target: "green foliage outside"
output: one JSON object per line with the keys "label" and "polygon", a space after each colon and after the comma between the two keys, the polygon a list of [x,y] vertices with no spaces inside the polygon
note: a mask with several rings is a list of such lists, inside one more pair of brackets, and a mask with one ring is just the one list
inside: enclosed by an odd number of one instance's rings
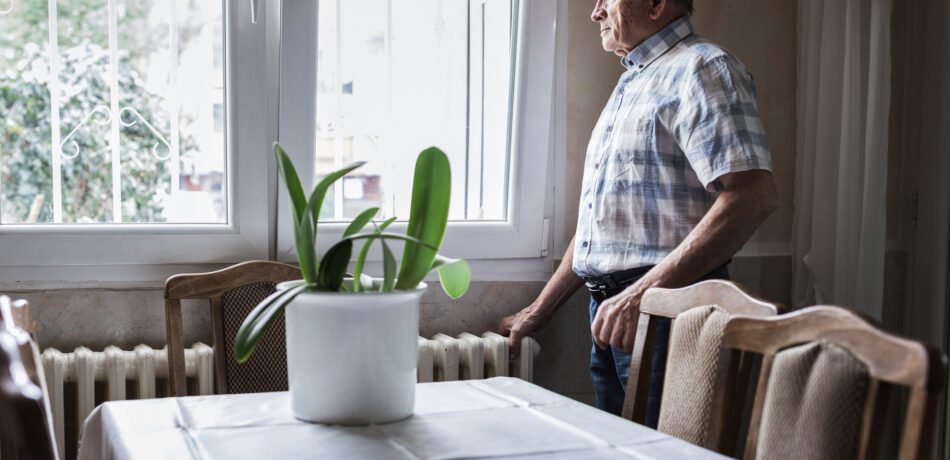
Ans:
{"label": "green foliage outside", "polygon": [[[47,0],[18,0],[12,13],[0,17],[0,223],[52,222],[52,123],[50,93],[48,4]],[[106,4],[81,0],[58,1],[60,113],[60,134],[63,139],[90,114],[94,113],[79,130],[63,146],[64,156],[70,156],[78,149],[78,157],[62,160],[63,222],[112,222],[112,168],[107,107],[111,105],[109,80],[108,21]],[[119,108],[132,107],[168,138],[169,121],[164,98],[145,90],[143,50],[167,48],[167,27],[149,31],[146,19],[148,2],[128,2],[118,11],[119,67]],[[159,222],[163,220],[159,190],[170,193],[171,180],[167,162],[152,157],[151,148],[160,141],[143,123],[137,122],[120,130],[122,210],[124,222]],[[183,159],[197,148],[194,139],[182,135],[180,142]],[[185,23],[180,35],[184,41],[197,25]],[[121,118],[127,124],[133,121],[133,116],[126,111]],[[169,153],[161,143],[158,152],[163,157]]]}

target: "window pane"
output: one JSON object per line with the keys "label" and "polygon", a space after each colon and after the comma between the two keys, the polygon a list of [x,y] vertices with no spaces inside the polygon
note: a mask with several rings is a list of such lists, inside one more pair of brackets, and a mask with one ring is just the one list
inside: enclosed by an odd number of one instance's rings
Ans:
{"label": "window pane", "polygon": [[178,0],[59,0],[11,0],[0,11],[0,173],[0,223],[217,223],[226,221],[224,129],[218,129],[225,97],[222,66],[222,2]]}
{"label": "window pane", "polygon": [[380,206],[382,216],[408,219],[414,159],[421,150],[434,144],[449,155],[453,173],[451,220],[506,220],[512,75],[513,0],[481,0],[459,1],[433,0],[338,0],[320,2],[318,38],[316,156],[315,173],[317,179],[355,160],[369,161],[348,180],[338,182],[329,195],[321,216],[328,220],[347,220],[366,207]]}

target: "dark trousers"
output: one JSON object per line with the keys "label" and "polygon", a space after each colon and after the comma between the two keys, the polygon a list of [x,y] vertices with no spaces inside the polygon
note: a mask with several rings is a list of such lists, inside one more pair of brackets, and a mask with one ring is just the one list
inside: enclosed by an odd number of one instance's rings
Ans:
{"label": "dark trousers", "polygon": [[[621,415],[630,364],[631,355],[618,348],[600,349],[595,342],[592,346],[590,372],[595,392],[596,403],[598,408],[616,415]],[[666,318],[655,318],[657,326],[648,394],[646,425],[653,428],[657,426],[665,367],[670,325],[670,320]],[[615,288],[606,291],[607,298],[614,296],[644,275],[651,267],[643,267],[642,272],[638,269],[639,274],[627,279]],[[726,263],[697,281],[712,279],[730,279]],[[596,316],[599,303],[592,298],[589,307],[591,323]]]}

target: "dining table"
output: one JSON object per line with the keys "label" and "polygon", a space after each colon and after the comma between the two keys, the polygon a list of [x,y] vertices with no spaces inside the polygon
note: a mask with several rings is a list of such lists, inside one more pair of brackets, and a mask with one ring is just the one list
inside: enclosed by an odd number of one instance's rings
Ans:
{"label": "dining table", "polygon": [[359,426],[326,425],[298,420],[292,415],[289,392],[176,397],[106,402],[97,407],[84,422],[78,456],[79,460],[104,459],[464,459],[485,458],[564,459],[712,459],[724,456],[605,412],[517,378],[497,377],[488,379],[417,384],[414,414],[406,419],[390,423]]}

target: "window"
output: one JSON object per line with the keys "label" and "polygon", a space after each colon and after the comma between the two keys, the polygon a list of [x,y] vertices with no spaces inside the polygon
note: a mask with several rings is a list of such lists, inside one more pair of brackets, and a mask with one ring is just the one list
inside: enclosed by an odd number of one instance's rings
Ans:
{"label": "window", "polygon": [[0,0],[0,240],[0,287],[44,287],[154,284],[169,274],[255,258],[293,259],[286,196],[278,181],[270,145],[278,139],[294,157],[306,186],[341,163],[368,159],[368,166],[334,186],[318,245],[337,237],[356,210],[379,205],[383,216],[407,217],[414,155],[433,144],[450,154],[454,174],[451,221],[444,248],[452,256],[475,258],[538,258],[542,247],[551,141],[556,2],[521,0],[342,0],[262,2],[258,23],[251,23],[251,2],[235,0]]}
{"label": "window", "polygon": [[[554,25],[557,2],[506,0],[414,0],[408,3],[390,0],[323,0],[310,12],[311,22],[301,20],[302,12],[284,26],[282,72],[307,77],[309,82],[283,81],[281,87],[281,120],[293,119],[299,128],[280,130],[280,138],[300,168],[312,170],[311,182],[355,160],[369,162],[348,179],[335,184],[322,211],[321,241],[325,243],[338,237],[342,224],[367,207],[380,206],[380,218],[398,217],[400,223],[408,219],[413,166],[416,155],[431,144],[441,148],[449,155],[453,173],[450,225],[445,244],[447,253],[470,258],[538,258],[542,252],[547,173],[550,160],[554,58]],[[292,261],[292,233],[278,220],[280,256]],[[299,50],[314,47],[312,57]],[[287,216],[286,203],[280,213]]]}
{"label": "window", "polygon": [[346,182],[337,184],[324,209],[324,219],[340,221],[351,218],[367,207],[380,206],[380,218],[397,216],[405,221],[409,213],[411,181],[407,181],[416,153],[433,144],[447,151],[455,173],[450,219],[460,221],[505,220],[511,110],[511,93],[514,68],[511,54],[516,30],[511,0],[468,1],[420,0],[405,3],[386,0],[334,0],[320,2],[317,32],[315,174],[320,177],[358,159],[369,163],[355,173],[372,187],[355,199],[339,192]]}
{"label": "window", "polygon": [[75,1],[67,2],[13,2],[10,11],[0,17],[0,60],[5,71],[0,76],[0,104],[5,108],[0,163],[0,222],[9,224],[70,223],[222,223],[227,221],[224,134],[211,129],[213,108],[224,99],[223,70],[212,65],[212,56],[220,55],[223,3],[167,1],[133,2]]}
{"label": "window", "polygon": [[[163,264],[209,263],[267,256],[268,222],[253,215],[267,215],[268,204],[254,199],[267,193],[267,161],[241,152],[250,150],[265,151],[274,131],[254,129],[276,119],[276,103],[267,104],[267,68],[278,64],[266,51],[275,46],[264,25],[251,27],[248,11],[231,1],[149,0],[7,0],[0,3],[0,236],[1,266],[57,266],[38,277],[52,280],[83,279],[81,266],[130,266],[120,278],[154,280],[150,267]],[[27,278],[25,270],[9,272]]]}

